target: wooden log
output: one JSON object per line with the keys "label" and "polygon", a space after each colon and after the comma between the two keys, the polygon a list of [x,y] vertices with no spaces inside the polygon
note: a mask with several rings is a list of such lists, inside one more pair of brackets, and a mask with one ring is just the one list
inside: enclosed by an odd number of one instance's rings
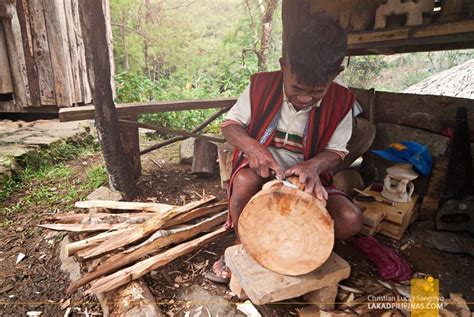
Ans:
{"label": "wooden log", "polygon": [[66,45],[68,42],[66,21],[65,18],[64,2],[60,0],[43,1],[43,6],[45,14],[45,21],[50,50],[51,62],[53,68],[54,84],[56,99],[56,103],[57,107],[70,107],[73,101],[71,67],[71,60],[68,46]]}
{"label": "wooden log", "polygon": [[8,57],[8,52],[5,40],[4,30],[2,25],[0,22],[0,94],[7,94],[13,92],[13,87],[11,74]]}
{"label": "wooden log", "polygon": [[225,221],[227,212],[223,212],[219,214],[196,224],[174,229],[164,230],[157,231],[154,235],[154,239],[146,242],[140,245],[129,252],[122,252],[114,255],[103,262],[101,264],[96,270],[86,273],[79,279],[75,281],[68,287],[67,292],[69,293],[97,278],[132,263],[149,254],[157,251],[171,244],[179,243],[188,239],[202,232],[213,228]]}
{"label": "wooden log", "polygon": [[31,0],[29,3],[29,9],[31,13],[31,27],[33,42],[33,52],[39,84],[39,96],[41,105],[56,105],[56,99],[54,87],[54,82],[53,67],[51,62],[49,44],[47,38],[47,33],[44,13],[43,2],[42,0]]}
{"label": "wooden log", "polygon": [[141,277],[149,272],[162,266],[185,254],[186,254],[224,235],[226,232],[226,228],[220,228],[203,236],[187,242],[178,245],[164,252],[149,258],[132,266],[105,277],[99,279],[92,283],[91,288],[86,291],[86,294],[99,293],[109,291],[136,279]]}
{"label": "wooden log", "polygon": [[231,176],[232,170],[232,164],[234,148],[228,143],[223,144],[218,146],[218,156],[220,176],[221,186],[222,189],[226,189]]}
{"label": "wooden log", "polygon": [[261,191],[251,198],[239,218],[238,229],[239,236],[245,248],[253,258],[265,268],[278,273],[288,275],[300,275],[313,271],[324,263],[330,255],[334,244],[334,234],[333,221],[322,202],[318,200],[313,196],[298,189],[290,188],[277,181],[266,184]]}
{"label": "wooden log", "polygon": [[127,202],[107,200],[89,200],[87,201],[79,201],[75,203],[75,208],[103,208],[119,210],[133,210],[151,212],[159,213],[163,213],[171,210],[177,206],[167,204],[155,203],[131,202]]}
{"label": "wooden log", "polygon": [[191,173],[200,177],[208,177],[214,175],[215,171],[216,164],[217,158],[217,146],[209,141],[201,139],[196,139],[194,143],[194,149],[193,160],[192,164]]}
{"label": "wooden log", "polygon": [[115,249],[125,246],[141,239],[145,238],[157,230],[163,227],[164,224],[174,217],[185,213],[206,203],[215,199],[215,196],[210,196],[198,201],[196,201],[180,207],[175,208],[163,214],[158,214],[144,223],[132,228],[125,229],[116,231],[120,234],[112,236],[100,244],[90,249],[84,250],[81,256],[85,259],[91,258],[108,252]]}
{"label": "wooden log", "polygon": [[5,13],[0,18],[2,22],[5,38],[7,44],[11,75],[13,80],[15,100],[19,107],[27,107],[31,105],[30,90],[29,91],[27,72],[25,59],[25,55],[23,47],[21,29],[16,6],[16,0],[9,0],[0,4],[0,12]]}

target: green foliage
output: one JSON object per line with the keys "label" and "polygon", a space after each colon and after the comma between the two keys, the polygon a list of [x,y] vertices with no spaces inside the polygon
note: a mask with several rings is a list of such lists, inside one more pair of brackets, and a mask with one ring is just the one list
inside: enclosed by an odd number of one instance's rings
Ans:
{"label": "green foliage", "polygon": [[345,70],[341,75],[341,79],[348,84],[353,87],[362,88],[372,88],[368,86],[380,73],[383,68],[387,66],[387,64],[384,60],[383,56],[372,55],[370,56],[357,56],[349,58],[349,64]]}

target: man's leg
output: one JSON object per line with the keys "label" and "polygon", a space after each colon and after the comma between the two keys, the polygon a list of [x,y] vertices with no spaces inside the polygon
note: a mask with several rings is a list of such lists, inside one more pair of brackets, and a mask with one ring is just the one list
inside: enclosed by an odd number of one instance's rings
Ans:
{"label": "man's leg", "polygon": [[363,217],[362,213],[359,208],[354,205],[348,198],[343,195],[329,195],[329,198],[327,202],[327,209],[334,221],[335,239],[346,239],[358,233],[362,229],[363,225]]}
{"label": "man's leg", "polygon": [[238,220],[244,208],[252,196],[256,194],[261,188],[265,182],[265,180],[256,174],[252,169],[248,168],[243,168],[235,175],[232,186],[232,193],[229,204],[229,210],[231,217],[233,226],[235,231],[237,235],[237,240],[239,240],[238,235]]}

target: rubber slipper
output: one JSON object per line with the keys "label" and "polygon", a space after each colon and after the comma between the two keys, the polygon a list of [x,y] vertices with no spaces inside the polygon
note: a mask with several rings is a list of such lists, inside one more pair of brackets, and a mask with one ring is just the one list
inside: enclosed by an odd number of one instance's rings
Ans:
{"label": "rubber slipper", "polygon": [[227,284],[230,282],[231,272],[227,266],[226,267],[225,261],[223,256],[221,256],[213,265],[213,272],[207,272],[205,275],[206,278],[214,282],[218,283]]}

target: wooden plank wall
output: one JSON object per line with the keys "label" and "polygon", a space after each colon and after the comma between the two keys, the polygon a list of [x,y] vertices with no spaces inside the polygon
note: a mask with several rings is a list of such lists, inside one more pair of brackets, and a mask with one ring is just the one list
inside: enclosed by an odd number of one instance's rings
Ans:
{"label": "wooden plank wall", "polygon": [[7,0],[0,3],[0,94],[14,93],[14,106],[20,112],[24,112],[26,107],[43,107],[52,109],[48,106],[63,107],[70,107],[79,104],[89,104],[91,100],[91,89],[88,78],[82,29],[78,8],[78,0]]}

